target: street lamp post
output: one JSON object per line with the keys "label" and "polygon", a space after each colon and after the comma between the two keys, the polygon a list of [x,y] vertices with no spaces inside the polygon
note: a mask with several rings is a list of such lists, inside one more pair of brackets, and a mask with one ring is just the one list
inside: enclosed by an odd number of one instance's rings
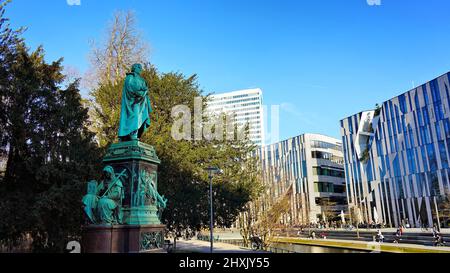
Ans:
{"label": "street lamp post", "polygon": [[213,240],[214,242],[213,233],[214,224],[213,211],[213,198],[212,183],[213,175],[221,173],[221,171],[219,168],[215,167],[209,167],[204,170],[208,171],[208,177],[210,181],[210,186],[209,190],[210,200],[210,252],[213,253]]}

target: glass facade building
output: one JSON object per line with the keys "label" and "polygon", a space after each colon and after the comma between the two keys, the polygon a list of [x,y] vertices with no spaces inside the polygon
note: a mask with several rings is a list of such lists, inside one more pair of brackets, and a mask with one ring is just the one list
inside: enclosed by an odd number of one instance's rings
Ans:
{"label": "glass facade building", "polygon": [[256,144],[260,146],[264,145],[265,140],[264,135],[263,113],[262,97],[262,93],[261,89],[249,89],[245,90],[242,90],[219,94],[212,95],[207,110],[214,113],[235,113],[235,118],[234,122],[239,126],[243,126],[248,123],[250,130],[249,134],[249,138]]}
{"label": "glass facade building", "polygon": [[357,207],[361,209],[364,221],[368,223],[376,221],[391,226],[407,225],[414,227],[438,225],[448,227],[450,214],[448,200],[450,188],[449,152],[450,144],[450,72],[429,82],[385,102],[373,111],[365,111],[341,120],[341,131],[343,143],[348,203],[350,207]]}
{"label": "glass facade building", "polygon": [[283,220],[284,224],[293,225],[316,223],[325,215],[327,220],[331,221],[338,217],[341,211],[346,209],[347,201],[344,174],[342,148],[339,140],[326,136],[314,134],[304,134],[278,143],[262,147],[257,151],[262,165],[262,180],[268,192],[269,199],[269,205],[286,194],[290,194],[290,210]]}

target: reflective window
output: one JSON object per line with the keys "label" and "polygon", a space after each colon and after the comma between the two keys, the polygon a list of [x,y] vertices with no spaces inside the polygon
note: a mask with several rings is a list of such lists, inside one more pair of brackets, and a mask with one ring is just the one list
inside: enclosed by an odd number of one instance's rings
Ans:
{"label": "reflective window", "polygon": [[434,144],[428,144],[427,147],[428,156],[429,160],[430,167],[430,171],[432,171],[432,172],[437,170],[437,164],[436,155],[435,151]]}

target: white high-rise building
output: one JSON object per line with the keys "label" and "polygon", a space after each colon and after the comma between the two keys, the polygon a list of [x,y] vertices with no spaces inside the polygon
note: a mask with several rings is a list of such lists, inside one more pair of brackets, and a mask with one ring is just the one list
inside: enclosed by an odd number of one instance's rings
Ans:
{"label": "white high-rise building", "polygon": [[262,90],[258,88],[254,89],[250,89],[242,90],[219,94],[211,95],[211,100],[208,105],[208,111],[215,113],[235,113],[235,123],[239,126],[248,123],[250,128],[249,137],[254,143],[261,146],[265,143],[264,133],[262,95]]}

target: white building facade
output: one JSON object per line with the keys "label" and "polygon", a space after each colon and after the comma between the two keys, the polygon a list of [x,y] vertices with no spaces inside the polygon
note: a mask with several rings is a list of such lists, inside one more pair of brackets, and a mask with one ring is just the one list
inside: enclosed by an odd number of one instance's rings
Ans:
{"label": "white building facade", "polygon": [[342,149],[341,143],[338,139],[318,134],[305,134],[273,144],[261,147],[258,151],[262,166],[262,180],[269,193],[269,204],[286,194],[290,194],[290,211],[283,221],[288,226],[316,223],[322,220],[329,222],[338,220],[341,211],[346,211],[347,206]]}
{"label": "white building facade", "polygon": [[249,138],[257,145],[264,145],[265,141],[264,134],[264,114],[262,101],[263,99],[262,90],[258,88],[256,89],[249,89],[211,95],[207,110],[208,112],[219,113],[234,114],[234,121],[236,125],[241,126],[248,124],[250,129],[249,134]]}
{"label": "white building facade", "polygon": [[382,103],[378,109],[359,113],[341,120],[341,128],[349,206],[360,208],[364,222],[377,222],[392,226],[409,225],[413,227],[440,225],[442,227],[450,227],[450,170],[449,166],[450,136],[450,72],[429,82]]}

